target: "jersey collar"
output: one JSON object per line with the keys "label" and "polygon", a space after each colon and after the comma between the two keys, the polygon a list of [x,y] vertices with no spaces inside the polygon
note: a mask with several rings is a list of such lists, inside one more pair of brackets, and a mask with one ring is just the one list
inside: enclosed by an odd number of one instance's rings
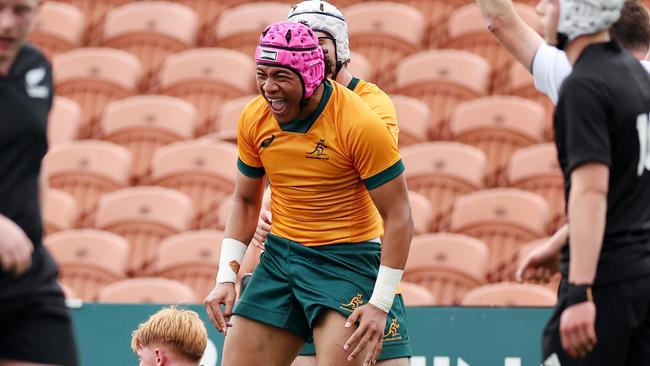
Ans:
{"label": "jersey collar", "polygon": [[304,120],[297,119],[283,124],[279,124],[282,131],[288,132],[303,133],[303,134],[307,132],[315,122],[319,116],[320,116],[328,102],[332,93],[332,86],[328,80],[325,80],[323,84],[324,84],[324,88],[323,95],[319,104],[314,112]]}

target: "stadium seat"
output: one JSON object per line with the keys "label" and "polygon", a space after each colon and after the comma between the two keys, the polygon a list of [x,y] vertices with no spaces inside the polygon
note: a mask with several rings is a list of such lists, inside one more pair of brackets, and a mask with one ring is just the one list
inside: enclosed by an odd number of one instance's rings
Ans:
{"label": "stadium seat", "polygon": [[204,299],[214,287],[219,261],[221,242],[224,236],[223,232],[211,230],[185,232],[165,239],[160,244],[155,264],[155,272],[157,276],[178,281],[190,286],[196,293],[199,299]]}
{"label": "stadium seat", "polygon": [[83,13],[76,7],[68,4],[52,1],[45,1],[39,9],[33,30],[29,33],[29,41],[42,50],[47,57],[51,59],[55,55],[72,49],[81,46],[85,21]]}
{"label": "stadium seat", "polygon": [[487,157],[487,170],[486,183],[488,187],[505,186],[505,170],[508,160],[514,151],[520,148],[542,142],[545,120],[545,113],[543,108],[535,102],[517,97],[491,96],[461,103],[455,108],[449,124],[452,140],[476,146],[484,151]]}
{"label": "stadium seat", "polygon": [[125,278],[129,251],[129,244],[124,238],[108,232],[90,229],[82,230],[69,230],[50,235],[45,238],[45,244],[60,268],[59,280],[74,291],[77,297],[85,301],[95,301],[99,290],[106,285]]}
{"label": "stadium seat", "polygon": [[399,146],[400,148],[419,143],[425,142],[428,140],[430,121],[432,117],[428,106],[423,102],[417,99],[400,95],[392,95],[391,98],[394,104],[396,110],[399,129]]}
{"label": "stadium seat", "polygon": [[244,0],[224,0],[216,1],[194,0],[171,0],[172,2],[183,5],[192,9],[198,17],[199,28],[197,34],[197,43],[202,46],[208,46],[214,37],[213,34],[214,25],[223,11],[227,9],[241,4]]}
{"label": "stadium seat", "polygon": [[248,95],[243,97],[231,100],[224,103],[218,111],[216,115],[215,122],[216,124],[214,128],[216,132],[210,136],[223,141],[225,141],[237,144],[237,128],[240,116],[245,106],[258,95]]}
{"label": "stadium seat", "polygon": [[141,275],[149,273],[161,240],[170,236],[189,229],[189,222],[194,213],[191,201],[184,193],[161,187],[145,187],[127,188],[106,194],[100,199],[96,217],[96,227],[125,237],[130,243],[130,249],[128,271],[130,275]]}
{"label": "stadium seat", "polygon": [[236,165],[238,155],[237,146],[227,142],[183,141],[160,148],[155,154],[152,161],[152,183],[156,185],[174,189],[184,193],[192,200],[195,208],[195,215],[192,221],[192,228],[215,228],[218,220],[218,207],[223,199],[234,192],[238,170]]}
{"label": "stadium seat", "polygon": [[557,301],[557,295],[552,291],[542,286],[530,284],[524,284],[508,282],[501,282],[503,283],[489,284],[478,287],[466,293],[461,301],[461,305],[466,306],[506,307],[549,307],[554,306]]}
{"label": "stadium seat", "polygon": [[450,15],[455,8],[471,3],[471,0],[400,0],[401,3],[417,8],[425,18],[426,23],[425,38],[425,44],[429,49],[433,49],[437,48],[437,44],[443,41],[447,33],[447,23]]}
{"label": "stadium seat", "polygon": [[546,112],[546,121],[544,135],[546,141],[551,141],[553,138],[553,114],[555,106],[551,100],[544,94],[538,91],[535,87],[532,75],[525,67],[518,62],[514,62],[509,73],[509,79],[506,87],[500,93],[517,96],[532,100],[543,106]]}
{"label": "stadium seat", "polygon": [[430,232],[431,223],[433,219],[434,210],[427,197],[419,193],[413,191],[409,191],[409,197],[412,213],[414,225],[414,234],[417,235],[425,234]]}
{"label": "stadium seat", "polygon": [[276,2],[259,2],[245,4],[224,10],[218,19],[214,28],[214,39],[213,46],[227,48],[239,51],[248,56],[254,58],[255,56],[255,50],[259,42],[260,36],[267,26],[273,23],[286,20],[290,7],[288,4]]}
{"label": "stadium seat", "polygon": [[55,189],[48,189],[45,193],[43,208],[43,217],[44,231],[45,235],[52,234],[61,231],[73,228],[77,221],[78,214],[77,205],[73,197],[67,193],[63,191]]}
{"label": "stadium seat", "polygon": [[374,69],[373,66],[367,58],[363,54],[355,52],[351,52],[350,61],[347,67],[350,72],[353,76],[363,80],[369,81],[373,82]]}
{"label": "stadium seat", "polygon": [[197,16],[192,9],[182,5],[164,1],[139,1],[130,3],[114,8],[107,12],[104,24],[102,46],[120,49],[130,52],[139,58],[143,68],[143,77],[141,89],[145,91],[149,89],[155,75],[166,57],[190,48],[195,45],[195,40],[199,24]]}
{"label": "stadium seat", "polygon": [[399,60],[419,50],[422,46],[425,27],[425,20],[421,13],[415,8],[396,2],[386,2],[372,1],[359,3],[346,7],[343,12],[349,29],[350,48],[363,55],[369,60],[373,60],[374,74],[370,79],[384,89],[389,90],[393,87],[394,81],[393,71]]}
{"label": "stadium seat", "polygon": [[423,235],[414,237],[410,247],[409,256],[402,281],[418,284],[428,289],[437,301],[437,305],[446,306],[458,304],[465,292],[484,283],[488,258],[488,251],[486,245],[479,240],[462,235],[445,233]]}
{"label": "stadium seat", "polygon": [[82,114],[79,104],[74,101],[64,97],[57,96],[54,99],[52,108],[49,115],[47,132],[48,136],[48,143],[50,147],[56,145],[70,141],[75,139]]}
{"label": "stadium seat", "polygon": [[447,225],[447,220],[454,202],[458,197],[483,188],[486,165],[486,157],[482,151],[472,146],[451,142],[430,142],[409,146],[401,150],[402,159],[405,165],[405,175],[410,190],[421,194],[427,197],[433,208],[433,220],[431,224],[431,231],[438,231],[444,229]]}
{"label": "stadium seat", "polygon": [[83,37],[83,44],[88,45],[97,45],[101,40],[102,31],[105,15],[110,9],[134,1],[132,0],[56,0],[58,1],[73,5],[82,11],[86,20],[85,30]]}
{"label": "stadium seat", "polygon": [[197,107],[197,127],[194,134],[200,136],[212,131],[217,111],[225,101],[248,95],[254,92],[255,64],[251,57],[233,50],[209,48],[187,50],[166,58],[160,73],[160,93],[185,99]]}
{"label": "stadium seat", "polygon": [[140,95],[113,102],[107,106],[100,122],[100,130],[103,139],[126,147],[131,153],[133,157],[132,178],[135,183],[145,182],[150,173],[150,165],[152,156],[159,147],[175,142],[191,138],[196,124],[196,109],[192,104],[182,99],[161,95]]}
{"label": "stadium seat", "polygon": [[431,50],[417,53],[405,58],[400,61],[395,70],[396,86],[394,93],[409,96],[425,102],[434,115],[430,122],[429,131],[429,140],[449,139],[448,126],[448,119],[455,106],[460,102],[486,95],[488,90],[490,70],[490,65],[484,58],[468,52],[453,50]]}
{"label": "stadium seat", "polygon": [[[501,84],[507,81],[507,73],[514,60],[506,48],[488,30],[484,19],[477,5],[471,3],[454,10],[450,15],[447,25],[447,37],[445,41],[438,43],[438,48],[451,49],[457,49],[472,52],[488,60],[492,67],[493,90],[498,90]],[[520,17],[534,29],[541,33],[542,25],[535,10],[529,6],[515,2],[514,6]],[[499,78],[502,74],[505,78]]]}
{"label": "stadium seat", "polygon": [[194,304],[200,301],[193,289],[186,285],[180,282],[161,278],[134,278],[116,282],[103,288],[99,293],[97,302],[104,303],[145,304]]}
{"label": "stadium seat", "polygon": [[112,101],[134,95],[141,73],[141,65],[137,58],[133,55],[124,51],[105,48],[80,48],[57,55],[53,59],[53,71],[56,90],[58,95],[67,97],[79,103],[82,109],[82,115],[78,138],[88,138],[96,136],[96,123],[106,105]]}
{"label": "stadium seat", "polygon": [[75,200],[78,208],[79,222],[82,227],[92,226],[98,200],[103,194],[123,188],[127,186],[131,168],[132,158],[129,151],[117,145],[108,142],[88,140],[82,140],[56,146],[49,151],[44,160],[44,165],[48,173],[50,187],[62,190],[71,195]]}
{"label": "stadium seat", "polygon": [[402,281],[400,284],[400,287],[402,291],[402,295],[405,305],[410,307],[413,306],[428,306],[437,305],[435,298],[427,288],[416,284]]}
{"label": "stadium seat", "polygon": [[532,146],[518,150],[511,156],[507,168],[506,176],[509,187],[518,188],[534,192],[544,197],[549,205],[551,212],[551,217],[547,231],[550,235],[566,222],[565,213],[565,203],[564,180],[562,172],[559,166],[557,155],[557,149],[553,143],[546,143]]}
{"label": "stadium seat", "polygon": [[544,237],[547,223],[550,215],[548,205],[542,197],[534,193],[512,188],[503,188],[501,189],[490,189],[472,193],[459,198],[455,201],[450,220],[450,231],[474,237],[481,240],[487,244],[489,249],[488,280],[495,282],[502,280],[498,271],[505,261],[509,260],[527,242]]}

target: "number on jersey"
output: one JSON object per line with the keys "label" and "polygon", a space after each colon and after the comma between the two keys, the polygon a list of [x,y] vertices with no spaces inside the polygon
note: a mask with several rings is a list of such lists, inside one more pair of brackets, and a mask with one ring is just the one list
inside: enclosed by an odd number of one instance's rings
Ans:
{"label": "number on jersey", "polygon": [[650,114],[642,114],[637,117],[637,130],[639,137],[640,154],[639,159],[637,171],[637,176],[641,176],[644,172],[644,170],[650,171]]}

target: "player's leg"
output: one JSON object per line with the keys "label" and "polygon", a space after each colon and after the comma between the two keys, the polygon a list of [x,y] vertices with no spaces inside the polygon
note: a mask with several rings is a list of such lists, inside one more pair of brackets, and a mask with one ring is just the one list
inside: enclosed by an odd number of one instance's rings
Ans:
{"label": "player's leg", "polygon": [[299,355],[293,362],[290,366],[317,366],[318,364],[317,358],[315,355],[311,356]]}
{"label": "player's leg", "polygon": [[64,301],[63,294],[59,293],[39,294],[31,294],[20,299],[4,300],[0,306],[0,312],[3,312],[3,320],[0,324],[2,335],[0,339],[0,366],[55,365],[75,366],[79,364],[78,360],[71,319]]}
{"label": "player's leg", "polygon": [[246,366],[255,365],[284,366],[289,365],[297,355],[304,342],[303,338],[286,330],[235,315],[232,320],[234,326],[229,329],[228,334],[225,338],[222,360],[222,366]]}
{"label": "player's leg", "polygon": [[334,366],[343,365],[358,366],[362,365],[367,353],[369,349],[364,350],[354,361],[348,361],[347,359],[351,350],[344,350],[343,347],[345,343],[353,333],[356,327],[345,328],[346,318],[344,315],[333,310],[326,310],[321,313],[314,325],[313,332],[314,342],[317,354],[318,366]]}
{"label": "player's leg", "polygon": [[297,355],[309,332],[308,324],[303,311],[293,295],[291,285],[287,277],[288,255],[283,243],[269,239],[266,246],[267,250],[263,255],[233,311],[232,325],[225,340],[222,360],[224,366],[272,365],[285,366],[289,365]]}
{"label": "player's leg", "polygon": [[560,286],[558,304],[544,331],[543,340],[543,366],[553,366],[557,365],[568,366],[599,366],[624,365],[631,343],[632,321],[635,317],[631,299],[634,295],[630,290],[628,284],[624,282],[600,287],[593,287],[593,296],[597,311],[596,318],[596,327],[597,343],[594,348],[585,358],[575,359],[568,356],[562,348],[559,328],[562,311],[566,308],[565,301],[566,282],[564,279]]}
{"label": "player's leg", "polygon": [[646,276],[635,281],[633,291],[639,295],[640,299],[635,303],[638,322],[639,322],[632,334],[629,351],[624,366],[643,365],[650,365],[650,276]]}

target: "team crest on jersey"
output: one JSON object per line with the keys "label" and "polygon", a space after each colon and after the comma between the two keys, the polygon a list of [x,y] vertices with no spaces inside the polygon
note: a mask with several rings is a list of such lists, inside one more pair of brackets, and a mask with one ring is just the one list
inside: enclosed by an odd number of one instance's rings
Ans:
{"label": "team crest on jersey", "polygon": [[357,308],[363,304],[364,304],[363,297],[362,299],[362,294],[358,293],[347,303],[343,304],[340,305],[340,308],[347,311],[352,312]]}
{"label": "team crest on jersey", "polygon": [[328,147],[325,145],[325,141],[324,139],[320,139],[313,151],[309,152],[307,152],[305,157],[310,159],[321,160],[329,160],[329,158],[325,152],[325,149]]}
{"label": "team crest on jersey", "polygon": [[399,333],[398,329],[400,328],[400,325],[397,319],[398,318],[393,318],[389,327],[388,331],[384,334],[383,339],[385,341],[395,341],[400,340],[403,338],[402,337]]}
{"label": "team crest on jersey", "polygon": [[25,75],[25,85],[27,94],[32,98],[43,99],[47,99],[50,95],[50,89],[46,86],[40,85],[45,78],[46,74],[46,69],[43,67],[33,69],[29,70]]}

